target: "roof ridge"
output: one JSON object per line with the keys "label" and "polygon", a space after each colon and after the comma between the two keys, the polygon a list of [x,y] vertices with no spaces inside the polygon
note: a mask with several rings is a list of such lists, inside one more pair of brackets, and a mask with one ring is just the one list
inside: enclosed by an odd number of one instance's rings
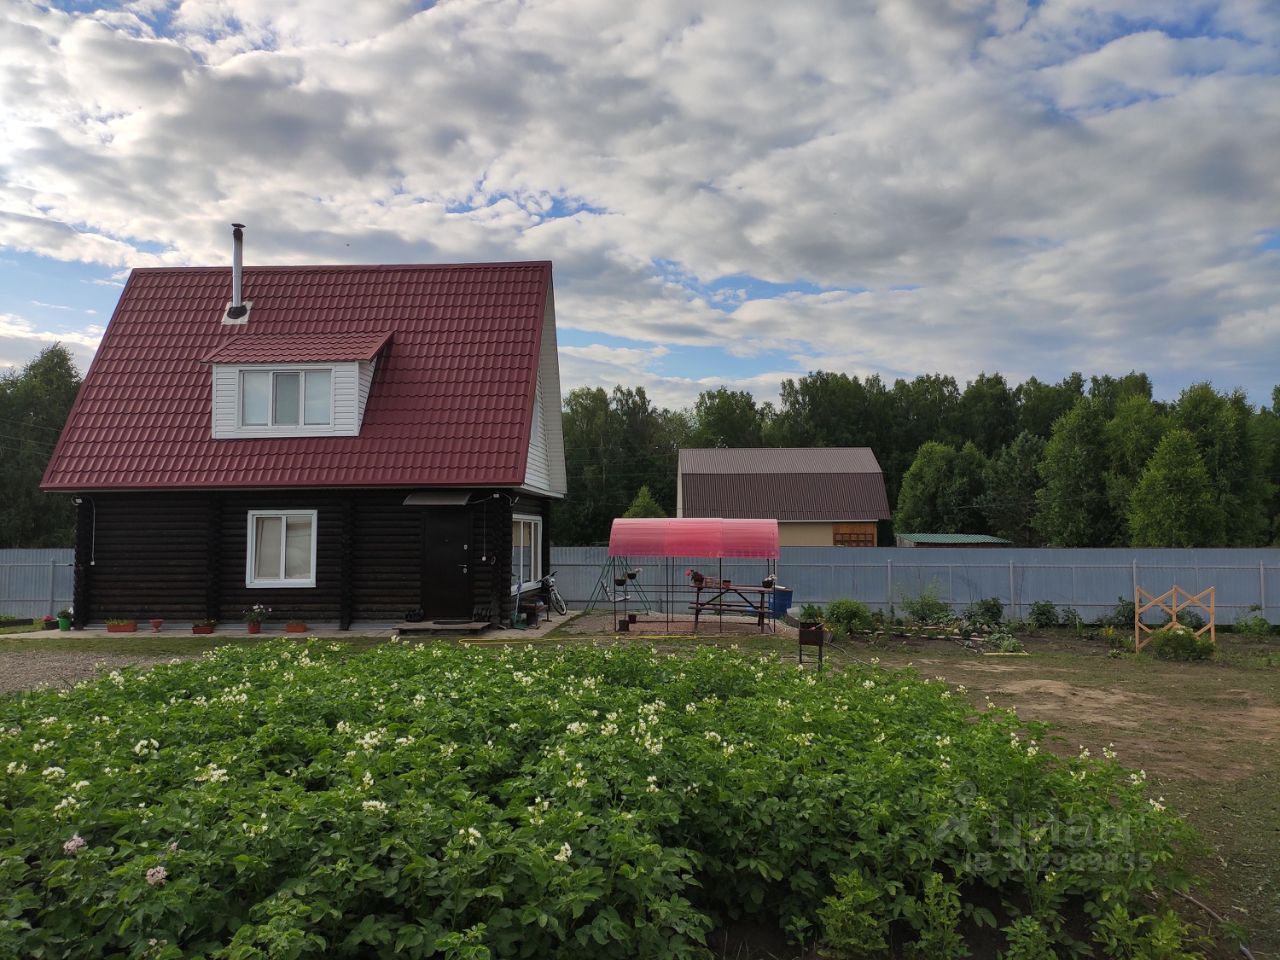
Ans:
{"label": "roof ridge", "polygon": [[[527,260],[523,261],[501,261],[450,263],[357,264],[306,264],[292,265],[272,264],[244,266],[245,272],[314,272],[408,270],[506,269],[552,267],[552,260]],[[218,265],[199,265],[134,267],[131,272],[142,273],[177,273],[228,272],[231,268],[230,264]]]}

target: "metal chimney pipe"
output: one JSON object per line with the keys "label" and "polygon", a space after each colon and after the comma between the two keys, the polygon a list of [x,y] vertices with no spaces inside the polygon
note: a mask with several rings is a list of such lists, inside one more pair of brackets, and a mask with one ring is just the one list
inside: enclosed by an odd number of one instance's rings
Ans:
{"label": "metal chimney pipe", "polygon": [[233,223],[232,297],[231,302],[232,307],[238,307],[242,305],[243,242],[243,233],[244,225],[239,223]]}
{"label": "metal chimney pipe", "polygon": [[248,307],[244,304],[242,294],[243,268],[243,233],[244,225],[239,223],[233,223],[233,250],[232,273],[232,287],[231,300],[226,311],[224,322],[241,320],[248,314]]}

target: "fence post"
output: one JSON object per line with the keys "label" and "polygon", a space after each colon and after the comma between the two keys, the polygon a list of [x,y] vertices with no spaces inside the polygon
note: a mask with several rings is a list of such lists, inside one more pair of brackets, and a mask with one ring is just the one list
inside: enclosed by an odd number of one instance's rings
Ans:
{"label": "fence post", "polygon": [[892,559],[886,559],[887,571],[887,593],[886,604],[891,609],[893,605],[893,563]]}
{"label": "fence post", "polygon": [[1266,583],[1265,565],[1265,561],[1259,561],[1259,576],[1260,598],[1261,613],[1265,620],[1267,616]]}
{"label": "fence post", "polygon": [[1138,586],[1138,563],[1136,557],[1132,562],[1132,594],[1136,602]]}
{"label": "fence post", "polygon": [[50,559],[48,571],[49,579],[49,603],[48,614],[51,616],[55,614],[56,598],[56,559]]}
{"label": "fence post", "polygon": [[1011,559],[1008,563],[1009,587],[1010,607],[1011,613],[1015,619],[1017,614],[1014,590],[1014,563]]}

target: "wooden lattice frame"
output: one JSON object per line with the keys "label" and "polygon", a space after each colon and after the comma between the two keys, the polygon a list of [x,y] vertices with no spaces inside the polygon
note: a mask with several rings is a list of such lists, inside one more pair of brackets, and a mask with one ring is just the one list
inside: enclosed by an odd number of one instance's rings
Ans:
{"label": "wooden lattice frame", "polygon": [[1153,609],[1160,609],[1169,615],[1170,623],[1177,624],[1179,611],[1197,607],[1206,613],[1206,624],[1195,631],[1197,638],[1208,631],[1211,642],[1216,643],[1215,588],[1211,587],[1193,595],[1176,585],[1159,596],[1149,593],[1140,587],[1135,587],[1134,649],[1138,653],[1149,642],[1151,633],[1169,624],[1163,624],[1157,627],[1148,626],[1142,622],[1143,613]]}

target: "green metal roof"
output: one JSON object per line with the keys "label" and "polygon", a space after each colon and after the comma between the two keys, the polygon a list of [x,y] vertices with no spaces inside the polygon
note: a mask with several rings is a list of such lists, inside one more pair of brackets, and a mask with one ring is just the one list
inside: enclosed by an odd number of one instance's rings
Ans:
{"label": "green metal roof", "polygon": [[923,533],[902,533],[895,536],[899,539],[918,544],[945,544],[954,545],[995,544],[1010,545],[1013,541],[988,535],[943,533],[939,534]]}

